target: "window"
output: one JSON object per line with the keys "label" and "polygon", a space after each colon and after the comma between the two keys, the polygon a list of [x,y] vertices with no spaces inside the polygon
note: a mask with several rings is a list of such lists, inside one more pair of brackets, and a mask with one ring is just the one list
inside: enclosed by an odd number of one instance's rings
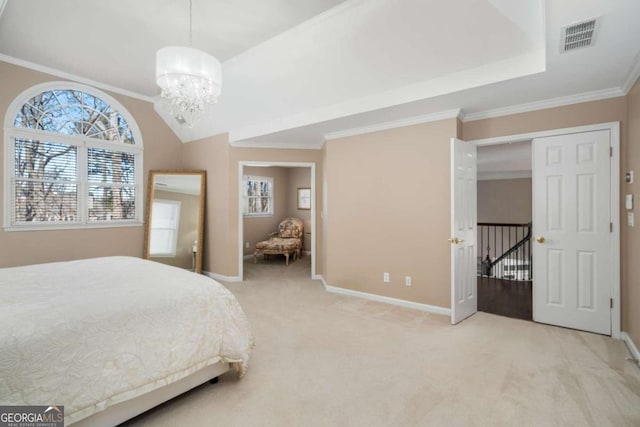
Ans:
{"label": "window", "polygon": [[154,199],[152,206],[153,213],[151,223],[150,240],[149,251],[151,256],[162,257],[175,257],[176,253],[178,231],[180,219],[180,214],[181,202],[170,200]]}
{"label": "window", "polygon": [[6,117],[5,152],[7,161],[5,171],[5,227],[12,229],[38,229],[76,227],[91,227],[141,224],[142,142],[137,127],[127,112],[114,99],[91,88],[66,82],[38,85],[19,96],[10,107]]}
{"label": "window", "polygon": [[245,216],[273,216],[273,178],[269,177],[249,176],[245,176],[243,181],[244,183],[244,207],[243,212]]}

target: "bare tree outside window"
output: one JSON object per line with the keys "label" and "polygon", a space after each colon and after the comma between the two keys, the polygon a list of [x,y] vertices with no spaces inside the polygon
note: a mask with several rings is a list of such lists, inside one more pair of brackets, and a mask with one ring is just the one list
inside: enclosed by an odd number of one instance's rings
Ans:
{"label": "bare tree outside window", "polygon": [[249,216],[273,215],[273,179],[269,177],[251,177],[245,177],[244,182],[245,187],[244,192],[245,205],[244,210],[244,215]]}
{"label": "bare tree outside window", "polygon": [[[123,116],[100,98],[78,90],[51,90],[40,93],[28,100],[19,110],[14,121],[14,128],[28,130],[29,137],[16,136],[12,138],[14,163],[13,185],[14,191],[14,223],[51,222],[90,222],[131,220],[136,218],[136,156],[142,153],[127,148],[135,145],[133,134]],[[103,141],[114,148],[105,148],[105,144],[100,145],[97,141]]]}

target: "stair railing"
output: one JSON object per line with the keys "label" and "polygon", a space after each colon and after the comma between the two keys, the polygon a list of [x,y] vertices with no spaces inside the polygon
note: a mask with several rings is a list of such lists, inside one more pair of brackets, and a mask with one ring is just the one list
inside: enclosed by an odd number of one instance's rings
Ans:
{"label": "stair railing", "polygon": [[479,275],[511,280],[532,280],[532,266],[531,245],[532,223],[523,224],[503,223],[478,223],[478,232],[479,254],[478,271]]}

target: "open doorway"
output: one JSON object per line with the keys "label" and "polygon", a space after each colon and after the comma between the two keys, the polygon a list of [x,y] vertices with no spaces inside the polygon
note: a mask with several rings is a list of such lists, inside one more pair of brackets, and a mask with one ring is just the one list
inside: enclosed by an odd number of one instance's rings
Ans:
{"label": "open doorway", "polygon": [[[477,205],[477,148],[513,142],[532,141],[532,234],[535,238],[531,243],[532,312],[533,321],[612,336],[620,339],[620,122],[599,124],[466,141],[452,139],[451,200],[452,236],[449,240],[452,244],[451,259],[452,323],[458,323],[478,310],[478,282],[472,273],[475,267],[483,275],[482,255],[476,256],[478,235],[476,227]],[[489,261],[497,261],[498,256],[489,254]],[[463,237],[455,234],[464,230]],[[486,277],[494,277],[491,272]]]}
{"label": "open doorway", "polygon": [[[294,271],[300,273],[302,268],[312,278],[315,273],[316,258],[315,247],[315,163],[279,162],[262,162],[240,161],[239,166],[239,237],[239,276],[244,280],[246,274],[262,271],[266,268],[270,273],[283,274]],[[291,227],[299,236],[279,234],[283,227]],[[297,248],[283,246],[299,244]]]}
{"label": "open doorway", "polygon": [[482,146],[477,147],[477,208],[478,234],[477,238],[478,310],[499,315],[533,321],[532,276],[533,259],[532,254],[532,171],[531,140],[494,145]]}

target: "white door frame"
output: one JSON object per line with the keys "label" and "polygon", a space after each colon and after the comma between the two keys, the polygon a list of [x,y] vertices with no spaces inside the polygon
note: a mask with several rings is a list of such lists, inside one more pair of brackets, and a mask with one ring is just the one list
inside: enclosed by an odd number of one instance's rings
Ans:
{"label": "white door frame", "polygon": [[243,210],[243,178],[244,166],[269,167],[293,167],[310,168],[311,188],[311,277],[314,278],[316,274],[316,166],[315,162],[280,162],[258,161],[239,161],[238,174],[238,255],[239,259],[238,276],[241,282],[243,279],[244,243]]}
{"label": "white door frame", "polygon": [[610,130],[610,144],[613,151],[610,172],[610,197],[611,221],[613,225],[613,231],[610,235],[611,241],[611,295],[613,299],[613,306],[611,310],[611,337],[621,339],[620,292],[620,166],[620,121],[599,124],[582,126],[549,130],[481,139],[469,140],[479,146],[496,145],[511,142],[521,142],[538,138],[602,130]]}

